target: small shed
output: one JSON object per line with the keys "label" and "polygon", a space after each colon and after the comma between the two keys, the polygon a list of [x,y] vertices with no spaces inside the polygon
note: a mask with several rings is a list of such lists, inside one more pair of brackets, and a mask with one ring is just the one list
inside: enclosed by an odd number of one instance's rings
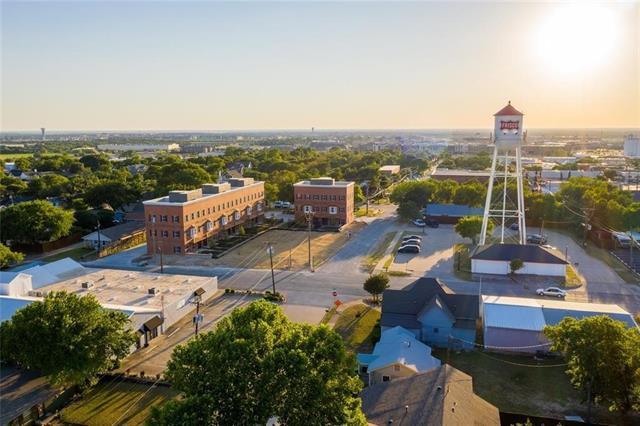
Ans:
{"label": "small shed", "polygon": [[492,244],[479,247],[471,258],[472,273],[477,273],[501,275],[508,275],[511,271],[510,262],[515,259],[519,259],[523,261],[523,267],[515,272],[518,274],[524,274],[546,276],[555,276],[562,277],[566,276],[566,268],[568,263],[562,255],[549,248],[533,244]]}
{"label": "small shed", "polygon": [[399,174],[401,169],[400,165],[384,165],[379,168],[379,172],[384,175],[392,175]]}
{"label": "small shed", "polygon": [[130,236],[144,232],[145,228],[144,222],[135,221],[131,221],[107,228],[95,231],[82,237],[88,247],[95,249],[105,247],[110,244]]}

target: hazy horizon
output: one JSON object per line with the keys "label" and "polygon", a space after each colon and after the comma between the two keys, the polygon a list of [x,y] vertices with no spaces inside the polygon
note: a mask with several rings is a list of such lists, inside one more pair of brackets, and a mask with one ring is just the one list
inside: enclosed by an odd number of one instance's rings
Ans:
{"label": "hazy horizon", "polygon": [[373,2],[318,3],[306,2],[28,2],[2,1],[2,106],[0,127],[4,133],[38,130],[42,126],[59,132],[201,132],[300,131],[314,127],[320,131],[359,131],[490,130],[494,113],[510,101],[525,114],[526,129],[640,129],[640,7],[637,1],[570,4],[542,3]]}

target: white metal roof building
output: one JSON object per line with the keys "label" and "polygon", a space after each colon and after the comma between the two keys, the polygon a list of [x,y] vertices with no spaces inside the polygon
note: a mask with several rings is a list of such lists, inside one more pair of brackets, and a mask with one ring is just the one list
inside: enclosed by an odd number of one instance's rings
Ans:
{"label": "white metal roof building", "polygon": [[600,315],[606,315],[625,324],[629,327],[638,327],[632,315],[618,305],[606,304],[571,302],[559,300],[524,298],[497,296],[482,296],[482,312],[484,343],[486,349],[497,351],[534,353],[539,350],[548,351],[550,345],[543,333],[544,326],[555,325],[567,317],[572,317],[578,319]]}

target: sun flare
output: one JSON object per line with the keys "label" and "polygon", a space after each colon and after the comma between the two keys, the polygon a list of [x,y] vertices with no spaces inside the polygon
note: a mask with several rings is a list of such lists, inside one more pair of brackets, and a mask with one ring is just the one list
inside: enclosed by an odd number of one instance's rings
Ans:
{"label": "sun flare", "polygon": [[561,5],[541,24],[536,37],[537,49],[542,61],[547,68],[555,72],[572,73],[587,71],[605,63],[613,49],[616,40],[617,32],[612,11],[604,6],[592,4],[588,5]]}

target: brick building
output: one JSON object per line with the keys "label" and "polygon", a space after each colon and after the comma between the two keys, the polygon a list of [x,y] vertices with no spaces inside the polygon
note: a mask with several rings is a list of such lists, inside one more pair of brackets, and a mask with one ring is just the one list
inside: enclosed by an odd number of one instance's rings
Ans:
{"label": "brick building", "polygon": [[326,177],[322,177],[299,182],[294,185],[294,204],[296,221],[302,222],[306,222],[306,215],[312,213],[313,215],[313,225],[317,227],[322,226],[334,226],[338,227],[351,223],[354,218],[354,192],[355,182],[336,181],[332,178]]}
{"label": "brick building", "polygon": [[185,191],[172,191],[166,196],[144,202],[145,224],[147,235],[147,253],[183,254],[207,246],[209,240],[236,232],[240,225],[253,225],[264,217],[264,182],[260,181],[255,182],[252,178],[237,178],[221,184],[204,184],[202,188]]}

